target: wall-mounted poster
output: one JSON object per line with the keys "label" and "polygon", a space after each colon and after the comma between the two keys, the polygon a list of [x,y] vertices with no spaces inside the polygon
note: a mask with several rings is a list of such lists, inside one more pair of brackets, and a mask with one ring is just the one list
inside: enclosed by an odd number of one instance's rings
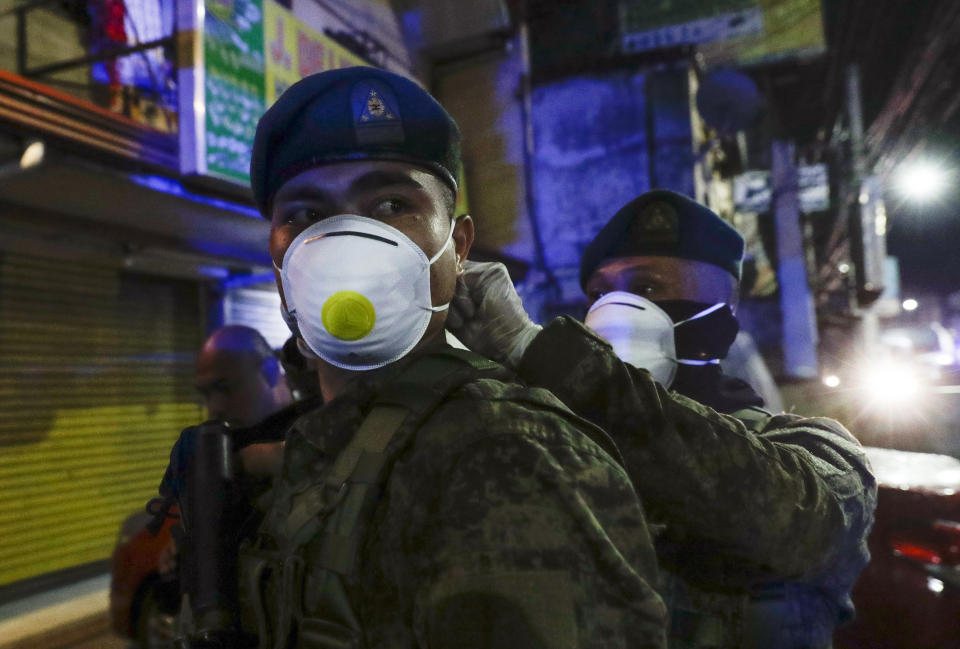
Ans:
{"label": "wall-mounted poster", "polygon": [[664,0],[657,2],[646,0],[619,0],[620,50],[625,53],[634,53],[686,45],[695,45],[708,66],[721,64],[750,65],[821,54],[826,49],[820,0]]}
{"label": "wall-mounted poster", "polygon": [[267,106],[271,105],[285,89],[305,76],[327,70],[358,65],[370,65],[362,59],[328,37],[299,20],[289,11],[271,0],[265,0],[264,9],[266,74],[265,79],[265,93]]}
{"label": "wall-mounted poster", "polygon": [[260,0],[207,0],[203,34],[205,93],[204,97],[205,117],[206,164],[208,173],[243,183],[248,182],[250,153],[257,121],[264,110],[264,56],[263,11]]}
{"label": "wall-mounted poster", "polygon": [[272,0],[179,0],[178,13],[182,59],[194,63],[181,65],[180,73],[180,143],[182,172],[211,176],[245,185],[249,184],[249,161],[257,123],[261,115],[289,85],[310,74],[324,70],[368,63],[319,31],[298,20],[291,12]]}

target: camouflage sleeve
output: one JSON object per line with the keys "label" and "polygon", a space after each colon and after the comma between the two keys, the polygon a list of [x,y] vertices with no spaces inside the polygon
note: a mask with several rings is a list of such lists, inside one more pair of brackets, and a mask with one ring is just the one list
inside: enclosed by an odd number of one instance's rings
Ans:
{"label": "camouflage sleeve", "polygon": [[570,318],[557,318],[537,336],[523,358],[519,375],[530,383],[550,389],[575,412],[607,430],[621,449],[631,478],[652,520],[666,522],[669,530],[697,546],[741,563],[754,573],[742,575],[743,580],[757,577],[798,578],[809,576],[830,562],[833,555],[861,545],[871,526],[877,487],[860,444],[839,423],[825,418],[807,419],[791,415],[774,416],[758,435],[748,431],[742,422],[663,388],[648,373],[621,362],[607,343]]}
{"label": "camouflage sleeve", "polygon": [[[641,506],[626,474],[601,450],[588,444],[573,444],[531,434],[530,429],[501,432],[484,435],[442,462],[445,490],[433,496],[422,519],[431,522],[411,540],[420,559],[417,580],[415,618],[419,645],[436,649],[610,647],[665,647],[665,607],[655,590],[656,562]],[[516,430],[526,414],[505,404],[512,411],[497,418]]]}

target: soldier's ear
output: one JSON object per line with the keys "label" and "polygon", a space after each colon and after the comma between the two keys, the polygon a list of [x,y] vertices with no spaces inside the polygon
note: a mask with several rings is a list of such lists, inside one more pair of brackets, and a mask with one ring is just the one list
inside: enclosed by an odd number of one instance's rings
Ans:
{"label": "soldier's ear", "polygon": [[458,275],[462,273],[462,264],[467,258],[473,243],[475,233],[473,220],[467,213],[456,218],[454,225],[453,236],[455,246],[457,261],[457,271]]}

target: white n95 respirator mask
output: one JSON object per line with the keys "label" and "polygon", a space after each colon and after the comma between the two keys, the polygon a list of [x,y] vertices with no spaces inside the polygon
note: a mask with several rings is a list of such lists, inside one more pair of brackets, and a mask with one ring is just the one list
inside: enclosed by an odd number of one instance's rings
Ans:
{"label": "white n95 respirator mask", "polygon": [[586,325],[611,344],[619,359],[636,367],[647,369],[655,380],[668,388],[675,379],[678,364],[697,365],[718,364],[719,359],[678,359],[675,338],[675,328],[687,323],[704,317],[724,307],[724,303],[715,304],[684,320],[675,323],[665,311],[646,298],[628,292],[617,291],[606,294],[591,306],[585,319]]}
{"label": "white n95 respirator mask", "polygon": [[370,370],[392,363],[409,353],[424,335],[433,313],[447,309],[450,303],[433,307],[430,288],[430,268],[452,242],[453,225],[443,247],[431,258],[402,232],[380,221],[356,215],[339,215],[316,222],[299,234],[286,251],[280,273],[288,314],[294,319],[301,338],[316,355],[332,365],[349,370]]}

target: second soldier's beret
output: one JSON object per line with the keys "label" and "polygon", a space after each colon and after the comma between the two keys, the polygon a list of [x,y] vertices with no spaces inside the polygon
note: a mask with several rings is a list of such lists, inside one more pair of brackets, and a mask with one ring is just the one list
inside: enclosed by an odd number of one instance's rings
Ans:
{"label": "second soldier's beret", "polygon": [[736,230],[711,210],[687,197],[669,190],[654,190],[641,195],[621,208],[587,246],[581,258],[580,283],[584,289],[590,277],[603,261],[612,258],[634,256],[667,256],[706,262],[726,270],[739,280],[744,252],[744,240]]}
{"label": "second soldier's beret", "polygon": [[412,81],[399,75],[374,67],[350,67],[323,72],[306,77],[287,89],[259,121],[252,152],[250,172],[253,194],[261,213],[268,217],[269,203],[281,185],[303,171],[325,163],[363,159],[381,159],[402,161],[428,168],[456,192],[460,155],[460,132],[454,120],[428,92]]}

